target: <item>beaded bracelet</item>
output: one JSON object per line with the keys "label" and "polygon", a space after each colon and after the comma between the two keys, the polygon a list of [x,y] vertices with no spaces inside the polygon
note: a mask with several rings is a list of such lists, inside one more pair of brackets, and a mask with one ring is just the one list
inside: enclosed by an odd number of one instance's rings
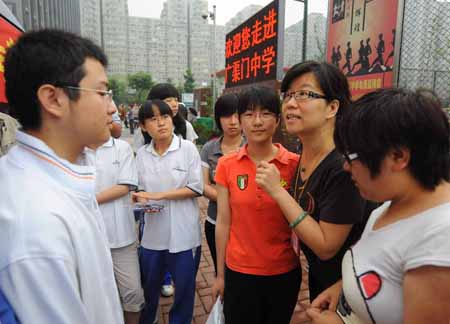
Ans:
{"label": "beaded bracelet", "polygon": [[308,214],[308,212],[304,211],[294,220],[294,221],[289,224],[289,226],[292,230],[293,229],[301,222],[305,219]]}

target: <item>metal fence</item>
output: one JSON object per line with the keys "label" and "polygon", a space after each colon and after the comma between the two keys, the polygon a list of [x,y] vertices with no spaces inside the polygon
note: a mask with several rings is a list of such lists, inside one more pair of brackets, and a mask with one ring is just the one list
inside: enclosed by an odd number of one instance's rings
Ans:
{"label": "metal fence", "polygon": [[399,80],[399,86],[413,89],[423,87],[434,90],[443,101],[446,106],[450,106],[450,0],[404,0],[404,15],[402,33],[402,40],[400,57]]}

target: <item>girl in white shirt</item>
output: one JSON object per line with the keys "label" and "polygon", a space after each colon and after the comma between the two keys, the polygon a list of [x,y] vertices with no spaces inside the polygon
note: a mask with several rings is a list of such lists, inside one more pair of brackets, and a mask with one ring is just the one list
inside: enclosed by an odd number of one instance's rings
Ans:
{"label": "girl in white shirt", "polygon": [[362,196],[373,201],[386,202],[372,213],[360,240],[348,250],[342,262],[342,280],[319,295],[308,312],[313,324],[351,323],[416,324],[448,324],[450,319],[450,241],[447,236],[450,231],[450,166],[449,123],[440,103],[432,93],[424,90],[414,92],[401,89],[384,89],[369,94],[355,101],[352,110],[337,127],[335,132],[336,146],[345,157],[344,169],[350,173]]}
{"label": "girl in white shirt", "polygon": [[169,322],[174,323],[190,323],[192,319],[195,293],[195,280],[200,260],[201,246],[201,237],[199,217],[199,210],[196,197],[202,194],[203,184],[200,155],[192,142],[180,138],[173,133],[174,128],[171,109],[165,102],[156,99],[145,103],[139,113],[139,120],[142,128],[152,137],[152,141],[138,150],[136,159],[139,188],[146,190],[132,195],[135,201],[158,204],[162,208],[158,213],[146,214],[140,253],[140,261],[146,305],[142,314],[144,323],[152,323],[155,317],[159,299],[159,292],[164,276],[164,272],[168,269],[172,275],[176,289],[174,303],[169,314]]}

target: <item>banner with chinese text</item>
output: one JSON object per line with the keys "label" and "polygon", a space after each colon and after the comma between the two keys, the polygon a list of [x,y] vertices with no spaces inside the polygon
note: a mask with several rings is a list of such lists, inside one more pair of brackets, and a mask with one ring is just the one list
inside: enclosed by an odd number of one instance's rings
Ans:
{"label": "banner with chinese text", "polygon": [[[232,31],[226,35],[225,58],[226,58],[225,69],[225,87],[228,88],[259,82],[277,79],[277,72],[280,68],[282,53],[279,52],[280,39],[283,39],[279,28],[284,26],[284,0],[275,0],[262,9]],[[283,6],[279,5],[281,1]]]}
{"label": "banner with chinese text", "polygon": [[397,23],[398,0],[329,0],[327,55],[327,61],[339,67],[348,78],[352,96],[355,98],[379,88],[388,88],[393,86],[394,77],[393,72],[396,27]]}

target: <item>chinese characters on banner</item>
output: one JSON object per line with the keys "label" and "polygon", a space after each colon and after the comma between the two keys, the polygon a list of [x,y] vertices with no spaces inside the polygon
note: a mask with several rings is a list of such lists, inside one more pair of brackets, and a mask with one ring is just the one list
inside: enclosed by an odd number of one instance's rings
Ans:
{"label": "chinese characters on banner", "polygon": [[327,61],[339,67],[348,78],[351,92],[354,99],[364,94],[380,88],[388,88],[393,86],[393,74],[395,39],[398,5],[398,0],[329,0],[328,38],[327,49]]}
{"label": "chinese characters on banner", "polygon": [[275,0],[261,10],[242,24],[226,35],[225,58],[226,58],[225,75],[225,87],[228,88],[263,81],[276,79],[277,65],[277,54],[279,14],[279,0]]}

